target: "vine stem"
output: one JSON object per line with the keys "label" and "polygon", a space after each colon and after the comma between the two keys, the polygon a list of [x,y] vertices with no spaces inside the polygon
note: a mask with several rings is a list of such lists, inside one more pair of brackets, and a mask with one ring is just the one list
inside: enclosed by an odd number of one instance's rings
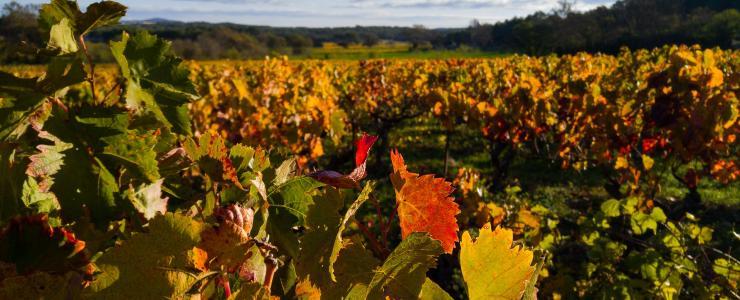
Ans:
{"label": "vine stem", "polygon": [[94,83],[95,75],[95,66],[86,46],[85,40],[83,35],[78,36],[78,41],[86,57],[88,64],[90,68],[90,75],[87,80],[90,85],[91,89],[92,96],[93,102],[97,103],[96,99],[95,86],[95,81]]}
{"label": "vine stem", "polygon": [[220,275],[222,276],[217,277],[217,283],[221,285],[223,287],[224,291],[224,296],[227,298],[231,297],[231,291],[230,284],[228,278],[224,275]]}
{"label": "vine stem", "polygon": [[384,259],[386,256],[386,252],[379,243],[377,239],[368,229],[363,223],[355,219],[354,221],[356,222],[359,228],[370,244],[371,247],[377,255]]}
{"label": "vine stem", "polygon": [[[382,219],[381,207],[380,207],[379,203],[376,198],[371,195],[370,197],[376,209],[376,213],[378,218],[378,222],[380,226],[380,229],[381,233],[387,232],[386,231],[386,226]],[[385,239],[385,235],[383,235],[383,237],[380,241],[381,245],[386,248],[388,247]]]}
{"label": "vine stem", "polygon": [[393,210],[392,211],[387,224],[382,232],[382,239],[385,241],[387,241],[387,236],[390,230],[392,223],[395,218],[397,214],[398,206],[398,202],[396,202],[396,204]]}

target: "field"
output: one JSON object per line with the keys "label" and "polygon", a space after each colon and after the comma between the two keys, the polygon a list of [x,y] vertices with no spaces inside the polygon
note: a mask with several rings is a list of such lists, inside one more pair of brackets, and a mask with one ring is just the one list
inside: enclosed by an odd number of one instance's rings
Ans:
{"label": "field", "polygon": [[409,43],[383,43],[369,47],[361,45],[349,45],[345,47],[331,43],[327,43],[321,47],[310,49],[308,53],[291,57],[293,59],[348,60],[377,59],[440,59],[463,58],[488,58],[501,56],[504,54],[493,52],[488,52],[471,49],[442,50],[436,49],[413,49]]}
{"label": "field", "polygon": [[117,63],[96,66],[85,50],[84,35],[94,27],[114,23],[126,9],[113,2],[96,4],[85,13],[66,1],[43,7],[41,20],[51,25],[49,46],[38,53],[50,56],[47,66],[0,66],[0,298],[207,299],[536,299],[623,298],[738,299],[740,240],[736,227],[740,217],[740,164],[737,137],[740,132],[740,51],[681,46],[621,52],[617,55],[585,54],[539,57],[471,52],[463,59],[453,53],[408,51],[408,46],[325,48],[296,59],[283,57],[254,61],[182,61],[173,55],[167,42],[147,33],[126,34],[109,45]]}

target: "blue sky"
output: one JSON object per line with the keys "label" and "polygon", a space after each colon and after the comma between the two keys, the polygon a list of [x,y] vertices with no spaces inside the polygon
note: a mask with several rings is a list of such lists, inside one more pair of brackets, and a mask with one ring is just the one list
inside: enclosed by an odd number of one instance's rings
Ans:
{"label": "blue sky", "polygon": [[[548,11],[557,6],[557,0],[300,0],[145,0],[117,0],[130,8],[126,20],[137,20],[157,18],[185,21],[230,22],[244,24],[284,26],[329,27],[365,25],[381,25],[406,26],[421,24],[431,28],[446,27],[466,27],[473,18],[490,23],[507,19],[516,16],[524,16],[539,10]],[[602,5],[610,5],[615,0],[577,0],[576,10],[587,10]],[[35,0],[20,0],[19,3],[38,3],[43,1]],[[80,6],[85,6],[93,1],[82,0]]]}

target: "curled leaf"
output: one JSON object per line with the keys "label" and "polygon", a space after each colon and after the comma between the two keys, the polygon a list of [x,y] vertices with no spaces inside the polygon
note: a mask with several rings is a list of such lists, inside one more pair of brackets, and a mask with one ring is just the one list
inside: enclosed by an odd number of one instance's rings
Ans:
{"label": "curled leaf", "polygon": [[365,164],[368,155],[370,150],[374,143],[378,140],[378,136],[371,136],[364,133],[360,139],[355,142],[356,147],[355,160],[356,166],[360,167],[358,166]]}
{"label": "curled leaf", "polygon": [[346,175],[332,170],[322,170],[309,174],[309,176],[323,183],[337,188],[352,189],[360,187],[359,182],[366,177],[366,163],[367,157],[372,146],[378,139],[378,137],[365,134],[355,142],[356,148],[355,159],[356,167],[351,173]]}

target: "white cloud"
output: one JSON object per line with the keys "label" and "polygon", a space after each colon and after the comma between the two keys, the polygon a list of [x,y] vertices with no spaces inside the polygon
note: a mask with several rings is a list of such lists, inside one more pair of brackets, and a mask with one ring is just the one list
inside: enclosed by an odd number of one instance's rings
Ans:
{"label": "white cloud", "polygon": [[[117,0],[130,8],[127,20],[158,18],[187,21],[228,22],[259,25],[285,26],[332,27],[340,26],[371,25],[409,26],[415,24],[422,24],[430,28],[447,27],[466,27],[472,19],[490,22],[500,21],[517,16],[524,16],[539,11],[549,11],[557,6],[557,0]],[[585,10],[612,3],[616,0],[576,0],[576,10]],[[45,0],[20,0],[21,3],[39,3]],[[80,0],[81,6],[85,6],[94,0]]]}

